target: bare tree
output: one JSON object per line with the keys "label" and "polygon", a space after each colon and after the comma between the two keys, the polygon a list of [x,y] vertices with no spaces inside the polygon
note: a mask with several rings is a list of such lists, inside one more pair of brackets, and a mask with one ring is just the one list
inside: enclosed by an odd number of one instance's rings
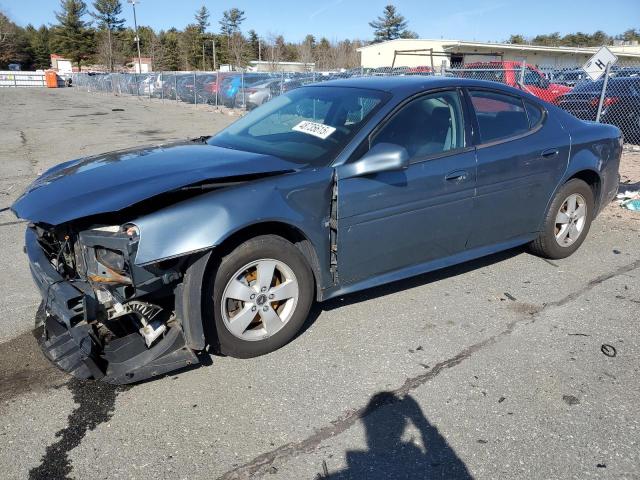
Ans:
{"label": "bare tree", "polygon": [[0,13],[0,48],[8,44],[10,40],[10,36],[15,34],[16,29],[15,24],[9,20],[10,19],[1,12]]}
{"label": "bare tree", "polygon": [[363,43],[355,39],[354,41],[348,40],[343,40],[338,42],[334,42],[331,47],[331,51],[334,52],[332,56],[333,64],[333,68],[341,68],[348,69],[357,67],[360,63],[359,54],[357,50]]}
{"label": "bare tree", "polygon": [[315,39],[313,35],[307,35],[303,41],[297,46],[298,57],[300,61],[306,64],[313,63],[314,59]]}
{"label": "bare tree", "polygon": [[113,71],[115,66],[125,64],[126,59],[121,46],[121,41],[114,36],[109,34],[108,30],[98,31],[96,35],[96,52],[95,61],[100,64],[105,66],[109,71]]}
{"label": "bare tree", "polygon": [[278,70],[279,64],[281,62],[284,49],[284,40],[282,35],[278,35],[273,33],[268,33],[265,47],[267,52],[267,60],[269,63],[269,68],[272,72]]}
{"label": "bare tree", "polygon": [[239,32],[233,32],[229,38],[229,50],[235,66],[239,68],[244,66],[247,53],[247,42],[243,35]]}
{"label": "bare tree", "polygon": [[[120,0],[95,0],[93,4],[95,11],[91,15],[98,23],[99,28],[107,31],[107,43],[108,49],[107,62],[101,62],[108,66],[108,70],[112,72],[114,67],[113,50],[112,32],[122,31],[125,20],[119,16],[122,14],[122,6]],[[98,52],[101,53],[102,47],[102,37],[98,41]]]}

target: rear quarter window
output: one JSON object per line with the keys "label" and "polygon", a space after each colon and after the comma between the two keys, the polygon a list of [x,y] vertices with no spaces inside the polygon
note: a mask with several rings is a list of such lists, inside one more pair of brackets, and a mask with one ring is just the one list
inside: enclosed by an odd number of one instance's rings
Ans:
{"label": "rear quarter window", "polygon": [[533,129],[539,125],[542,121],[544,113],[541,107],[529,101],[525,101],[525,106],[529,122],[529,127]]}
{"label": "rear quarter window", "polygon": [[522,100],[520,97],[509,95],[491,91],[477,90],[470,90],[470,96],[476,115],[479,126],[481,142],[486,143],[504,139],[526,133],[530,128],[529,119]]}

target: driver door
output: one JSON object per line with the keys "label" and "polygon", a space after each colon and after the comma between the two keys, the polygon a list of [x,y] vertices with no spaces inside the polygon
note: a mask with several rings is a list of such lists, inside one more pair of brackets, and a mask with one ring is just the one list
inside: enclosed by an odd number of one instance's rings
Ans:
{"label": "driver door", "polygon": [[337,254],[339,283],[346,285],[408,268],[405,276],[423,271],[426,263],[452,256],[465,250],[465,245],[471,230],[473,200],[476,177],[476,157],[473,147],[467,147],[464,115],[460,92],[454,88],[421,96],[410,101],[398,110],[369,140],[369,149],[380,142],[403,146],[410,156],[409,167],[403,170],[378,172],[353,178],[341,178],[338,169],[338,203]]}

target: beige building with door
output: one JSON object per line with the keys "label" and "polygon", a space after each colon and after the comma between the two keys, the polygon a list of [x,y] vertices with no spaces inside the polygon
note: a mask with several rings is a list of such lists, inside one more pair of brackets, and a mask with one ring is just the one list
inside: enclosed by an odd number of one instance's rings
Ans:
{"label": "beige building with door", "polygon": [[[552,47],[531,45],[436,39],[398,39],[364,46],[358,49],[361,55],[361,66],[365,68],[400,66],[414,67],[427,66],[438,70],[444,63],[445,67],[478,61],[525,61],[530,64],[554,68],[560,68],[581,66],[597,51],[598,47],[581,48],[567,47]],[[621,64],[628,63],[640,64],[640,45],[636,44],[607,46],[618,57]]]}

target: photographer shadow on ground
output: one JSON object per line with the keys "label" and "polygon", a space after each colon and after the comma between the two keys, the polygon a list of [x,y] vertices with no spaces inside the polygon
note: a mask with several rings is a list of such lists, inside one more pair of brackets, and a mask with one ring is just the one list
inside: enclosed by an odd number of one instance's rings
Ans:
{"label": "photographer shadow on ground", "polygon": [[[366,434],[367,450],[350,450],[345,453],[347,468],[318,477],[334,480],[359,479],[375,480],[389,479],[473,479],[465,465],[438,430],[430,424],[416,401],[409,395],[402,398],[391,392],[380,392],[373,396],[361,416]],[[403,435],[405,431],[412,423],[420,438],[411,438],[411,435]]]}

